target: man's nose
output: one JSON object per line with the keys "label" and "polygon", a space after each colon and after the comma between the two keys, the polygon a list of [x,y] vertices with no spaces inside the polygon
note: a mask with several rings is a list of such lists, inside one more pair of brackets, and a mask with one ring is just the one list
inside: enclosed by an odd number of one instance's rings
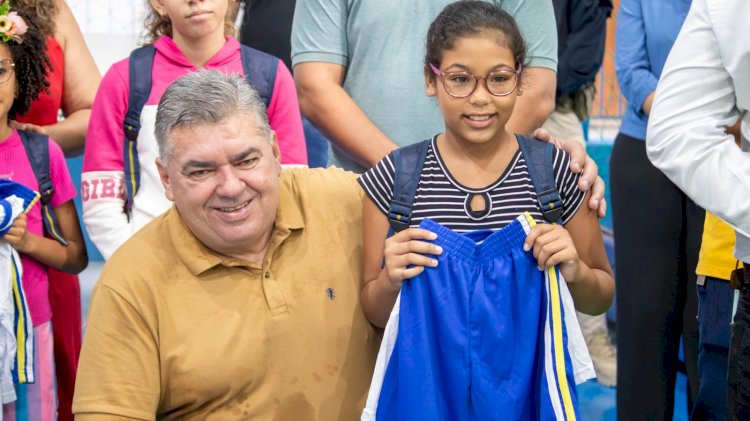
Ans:
{"label": "man's nose", "polygon": [[236,168],[232,167],[231,168],[227,168],[220,171],[220,178],[218,181],[218,185],[216,190],[218,194],[224,197],[232,197],[236,196],[244,191],[247,186],[240,176],[239,172]]}

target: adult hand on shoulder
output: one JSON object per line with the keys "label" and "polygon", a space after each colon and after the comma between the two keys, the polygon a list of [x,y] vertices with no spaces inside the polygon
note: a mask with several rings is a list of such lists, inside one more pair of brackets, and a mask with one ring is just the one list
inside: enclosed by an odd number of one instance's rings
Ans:
{"label": "adult hand on shoulder", "polygon": [[40,126],[29,123],[21,123],[14,120],[9,120],[10,127],[18,130],[22,130],[39,134],[45,135],[49,135],[48,131],[44,126]]}
{"label": "adult hand on shoulder", "polygon": [[418,228],[408,228],[386,239],[384,252],[385,268],[389,281],[394,288],[400,289],[403,280],[413,278],[423,272],[425,266],[430,267],[436,267],[438,263],[437,259],[426,255],[438,256],[443,252],[441,247],[428,242],[436,239],[438,235],[430,231]]}
{"label": "adult hand on shoulder", "polygon": [[4,236],[0,237],[0,241],[4,241],[13,247],[18,253],[25,253],[25,247],[27,243],[27,219],[25,213],[18,216],[14,221],[10,229]]}
{"label": "adult hand on shoulder", "polygon": [[532,228],[525,241],[523,247],[525,251],[532,250],[534,256],[537,260],[540,269],[557,265],[566,282],[572,282],[577,279],[580,271],[580,260],[576,249],[572,239],[566,229],[560,225],[556,224],[537,224]]}
{"label": "adult hand on shoulder", "polygon": [[579,189],[585,192],[591,189],[591,195],[588,204],[589,208],[597,211],[600,218],[606,216],[607,204],[604,198],[605,186],[603,179],[598,176],[598,165],[586,152],[584,145],[575,140],[554,138],[546,129],[540,128],[534,131],[533,136],[538,140],[548,142],[554,144],[558,149],[562,149],[570,155],[570,168],[572,172],[581,174],[578,184]]}

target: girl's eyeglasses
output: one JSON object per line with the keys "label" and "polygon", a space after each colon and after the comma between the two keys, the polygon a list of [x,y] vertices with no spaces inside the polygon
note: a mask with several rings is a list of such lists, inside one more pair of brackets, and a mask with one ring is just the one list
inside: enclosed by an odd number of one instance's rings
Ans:
{"label": "girl's eyeglasses", "polygon": [[523,67],[519,64],[517,70],[500,70],[491,72],[484,76],[478,75],[463,71],[453,72],[444,72],[431,63],[429,65],[433,73],[442,79],[443,85],[447,93],[456,98],[462,98],[467,97],[475,91],[479,80],[484,80],[487,91],[494,96],[506,96],[513,92],[517,86],[519,76]]}

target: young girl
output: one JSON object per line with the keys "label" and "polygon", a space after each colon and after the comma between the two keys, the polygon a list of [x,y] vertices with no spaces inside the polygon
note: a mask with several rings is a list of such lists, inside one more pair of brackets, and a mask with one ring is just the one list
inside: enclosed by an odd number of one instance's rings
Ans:
{"label": "young girl", "polygon": [[[431,139],[415,197],[410,227],[387,238],[389,228],[388,213],[394,186],[394,165],[389,155],[359,179],[365,191],[363,222],[365,283],[361,297],[363,309],[373,325],[388,326],[379,364],[384,373],[376,373],[365,414],[382,419],[537,419],[575,416],[575,395],[569,377],[581,380],[591,373],[591,367],[580,368],[582,341],[571,306],[565,307],[568,288],[577,309],[588,314],[602,313],[609,307],[613,294],[613,279],[604,249],[597,214],[582,205],[585,195],[576,188],[577,176],[568,170],[569,156],[558,149],[553,152],[555,183],[563,203],[562,225],[545,223],[517,136],[505,129],[517,97],[521,95],[525,46],[514,20],[497,6],[483,1],[460,1],[445,7],[428,31],[425,62],[425,88],[428,96],[435,97],[445,121],[445,131]],[[389,331],[399,331],[395,340],[389,336]],[[567,282],[556,284],[559,275]],[[388,359],[387,372],[381,365]]]}
{"label": "young girl", "polygon": [[[123,156],[125,135],[123,127],[129,104],[129,59],[114,64],[103,78],[93,106],[84,153],[82,181],[83,219],[90,237],[106,259],[138,229],[169,208],[170,203],[165,197],[155,164],[157,147],[153,132],[156,107],[164,91],[173,81],[187,73],[201,68],[221,70],[230,73],[244,73],[240,45],[231,35],[234,31],[233,22],[227,19],[229,0],[149,0],[150,14],[147,20],[149,39],[155,49],[151,71],[152,80],[150,93],[140,116],[141,128],[138,134],[137,153],[140,170],[134,177],[140,176],[140,186],[133,199],[131,212],[125,209],[124,187],[126,164]],[[307,157],[301,119],[294,82],[288,68],[276,58],[275,80],[267,110],[270,126],[277,133],[282,165],[306,165]],[[251,61],[250,68],[259,69]]]}
{"label": "young girl", "polygon": [[[34,384],[17,385],[16,391],[18,398],[16,404],[5,405],[3,409],[4,419],[26,418],[37,420],[51,420],[56,418],[56,400],[50,304],[48,298],[48,284],[47,269],[51,268],[77,274],[87,266],[87,256],[73,201],[75,190],[67,169],[61,149],[52,139],[48,139],[49,147],[49,175],[55,189],[50,202],[63,236],[67,241],[65,245],[44,236],[40,203],[35,204],[27,214],[16,219],[11,230],[0,239],[15,248],[21,255],[23,270],[23,288],[28,302],[34,330]],[[39,186],[18,132],[9,126],[8,120],[26,112],[40,93],[46,91],[49,60],[45,50],[45,39],[40,34],[33,14],[7,12],[7,0],[0,9],[0,26],[5,25],[5,31],[0,34],[0,146],[0,177],[16,181],[38,191]]]}

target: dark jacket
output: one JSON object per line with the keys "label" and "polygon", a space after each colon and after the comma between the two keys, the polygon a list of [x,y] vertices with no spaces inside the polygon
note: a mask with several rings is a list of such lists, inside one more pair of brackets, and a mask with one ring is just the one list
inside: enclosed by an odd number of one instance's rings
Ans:
{"label": "dark jacket", "polygon": [[611,0],[552,0],[558,28],[558,64],[556,97],[574,94],[585,85],[594,82],[597,73],[602,64],[605,46],[606,28],[606,20],[609,16],[613,7]]}

